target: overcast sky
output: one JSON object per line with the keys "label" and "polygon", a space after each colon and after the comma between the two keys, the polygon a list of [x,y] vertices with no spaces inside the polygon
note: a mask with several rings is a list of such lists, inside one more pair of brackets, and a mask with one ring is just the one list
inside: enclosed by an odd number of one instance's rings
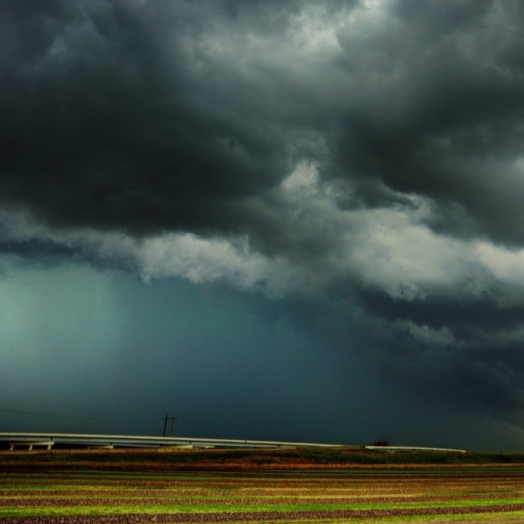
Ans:
{"label": "overcast sky", "polygon": [[518,0],[2,0],[0,10],[0,431],[43,430],[162,434],[164,415],[178,416],[175,433],[183,436],[307,440],[360,444],[383,438],[400,445],[427,445],[524,451],[524,3]]}

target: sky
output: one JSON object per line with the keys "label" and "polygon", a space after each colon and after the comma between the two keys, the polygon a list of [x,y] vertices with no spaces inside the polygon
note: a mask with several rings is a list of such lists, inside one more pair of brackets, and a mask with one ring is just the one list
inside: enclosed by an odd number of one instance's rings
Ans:
{"label": "sky", "polygon": [[162,435],[165,415],[176,416],[175,435],[208,438],[273,439],[359,444],[385,439],[394,444],[524,452],[524,2],[512,0],[2,0],[0,8],[0,431],[48,431]]}

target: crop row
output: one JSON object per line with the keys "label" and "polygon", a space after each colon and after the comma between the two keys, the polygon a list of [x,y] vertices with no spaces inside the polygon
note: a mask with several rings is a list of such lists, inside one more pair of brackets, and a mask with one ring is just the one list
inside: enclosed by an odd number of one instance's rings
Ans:
{"label": "crop row", "polygon": [[291,472],[270,471],[254,474],[248,471],[227,472],[169,473],[154,476],[148,471],[130,473],[50,470],[47,475],[28,471],[7,472],[0,476],[0,516],[3,524],[18,522],[30,523],[47,522],[81,522],[89,517],[89,522],[201,522],[342,522],[361,519],[380,520],[442,516],[488,520],[498,515],[524,518],[524,470],[520,468],[494,469],[475,467],[467,471],[435,467],[431,470],[403,472],[373,470],[366,473],[350,469],[343,471],[300,474],[293,476]]}

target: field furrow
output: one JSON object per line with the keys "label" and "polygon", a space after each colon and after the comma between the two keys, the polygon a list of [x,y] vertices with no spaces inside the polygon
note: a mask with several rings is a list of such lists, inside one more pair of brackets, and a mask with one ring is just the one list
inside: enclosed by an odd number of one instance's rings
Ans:
{"label": "field furrow", "polygon": [[100,459],[93,468],[88,462],[73,462],[61,465],[25,463],[21,460],[17,463],[0,463],[0,523],[7,524],[140,523],[144,522],[175,523],[207,522],[250,523],[277,523],[410,522],[524,522],[524,469],[521,464],[500,467],[481,465],[453,467],[439,465],[379,467],[297,468],[239,467],[216,467],[208,470],[198,467],[193,471],[157,461],[121,463],[116,469],[109,461],[105,470]]}

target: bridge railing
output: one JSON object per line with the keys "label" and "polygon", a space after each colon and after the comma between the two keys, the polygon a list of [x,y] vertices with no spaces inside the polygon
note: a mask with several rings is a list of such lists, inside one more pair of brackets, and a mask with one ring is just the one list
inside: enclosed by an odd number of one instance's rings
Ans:
{"label": "bridge railing", "polygon": [[306,447],[335,448],[345,446],[341,444],[311,443],[299,442],[231,439],[219,439],[192,437],[158,437],[152,436],[118,435],[84,434],[43,432],[36,433],[20,432],[0,432],[0,442],[6,442],[17,445],[29,444],[30,442],[43,441],[52,442],[56,444],[77,444],[115,446],[119,445],[123,447],[143,447],[148,445],[158,447],[168,446],[219,447]]}

